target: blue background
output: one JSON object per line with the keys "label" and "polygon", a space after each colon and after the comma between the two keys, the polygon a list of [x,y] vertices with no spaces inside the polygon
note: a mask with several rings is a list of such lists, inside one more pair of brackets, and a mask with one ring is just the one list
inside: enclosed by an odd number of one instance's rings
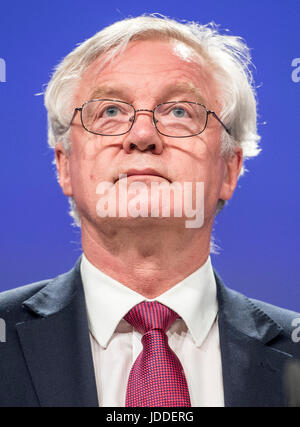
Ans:
{"label": "blue background", "polygon": [[47,146],[47,131],[46,112],[43,106],[43,97],[34,94],[42,92],[49,79],[54,66],[79,43],[114,21],[144,13],[156,12],[178,19],[194,20],[204,23],[213,21],[233,34],[242,36],[252,49],[253,61],[256,67],[254,75],[258,87],[259,114],[262,154],[245,164],[249,171],[240,181],[233,199],[217,219],[214,229],[217,244],[221,247],[220,254],[212,257],[214,265],[228,286],[251,296],[284,307],[300,311],[299,275],[298,271],[300,248],[299,191],[300,137],[300,84],[292,81],[292,59],[300,57],[300,0],[227,0],[144,1],[50,0],[0,1],[0,57],[6,60],[6,83],[0,83],[1,193],[1,290],[13,288],[30,282],[52,277],[71,268],[81,251],[79,230],[71,227],[71,219],[68,214],[68,203],[57,184],[52,163],[53,153]]}

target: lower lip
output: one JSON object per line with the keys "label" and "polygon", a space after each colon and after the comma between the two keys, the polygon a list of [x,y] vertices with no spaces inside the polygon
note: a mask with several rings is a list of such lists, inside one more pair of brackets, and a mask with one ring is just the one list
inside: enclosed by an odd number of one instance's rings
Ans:
{"label": "lower lip", "polygon": [[136,175],[123,176],[125,177],[120,179],[122,179],[126,178],[132,180],[146,180],[150,178],[150,179],[161,180],[165,180],[167,179],[161,176],[148,174],[134,174]]}

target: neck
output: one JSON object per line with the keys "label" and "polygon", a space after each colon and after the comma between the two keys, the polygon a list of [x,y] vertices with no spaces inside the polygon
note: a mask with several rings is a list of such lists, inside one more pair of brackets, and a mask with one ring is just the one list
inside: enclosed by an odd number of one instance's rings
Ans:
{"label": "neck", "polygon": [[163,224],[152,226],[142,221],[136,221],[134,226],[120,226],[120,224],[110,224],[96,229],[87,222],[82,222],[82,247],[86,257],[97,268],[114,279],[133,290],[148,298],[154,298],[166,291],[202,266],[208,258],[210,250],[210,242],[211,226],[200,230],[188,229],[181,227],[174,227]]}

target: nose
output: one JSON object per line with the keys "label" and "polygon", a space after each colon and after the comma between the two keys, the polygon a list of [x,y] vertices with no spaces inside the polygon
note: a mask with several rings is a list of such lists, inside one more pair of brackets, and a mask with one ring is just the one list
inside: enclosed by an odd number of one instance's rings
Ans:
{"label": "nose", "polygon": [[161,154],[163,150],[163,143],[160,135],[157,131],[153,122],[153,114],[152,110],[141,109],[136,111],[135,120],[130,132],[126,136],[123,143],[123,149],[128,153],[134,150],[138,150],[142,152],[150,151],[154,154]]}

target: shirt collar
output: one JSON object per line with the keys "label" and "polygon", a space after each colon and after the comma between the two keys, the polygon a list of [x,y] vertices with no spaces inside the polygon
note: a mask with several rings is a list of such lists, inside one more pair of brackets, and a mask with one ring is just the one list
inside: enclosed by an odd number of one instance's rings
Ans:
{"label": "shirt collar", "polygon": [[[94,337],[102,347],[106,348],[115,330],[119,323],[130,309],[141,302],[147,300],[144,296],[132,290],[105,274],[89,262],[89,261],[83,253],[80,267],[86,302],[88,318],[90,330]],[[167,306],[176,312],[185,322],[197,346],[201,345],[208,333],[216,317],[218,308],[216,294],[216,285],[210,258],[209,256],[207,261],[197,270],[167,291],[154,299]]]}

